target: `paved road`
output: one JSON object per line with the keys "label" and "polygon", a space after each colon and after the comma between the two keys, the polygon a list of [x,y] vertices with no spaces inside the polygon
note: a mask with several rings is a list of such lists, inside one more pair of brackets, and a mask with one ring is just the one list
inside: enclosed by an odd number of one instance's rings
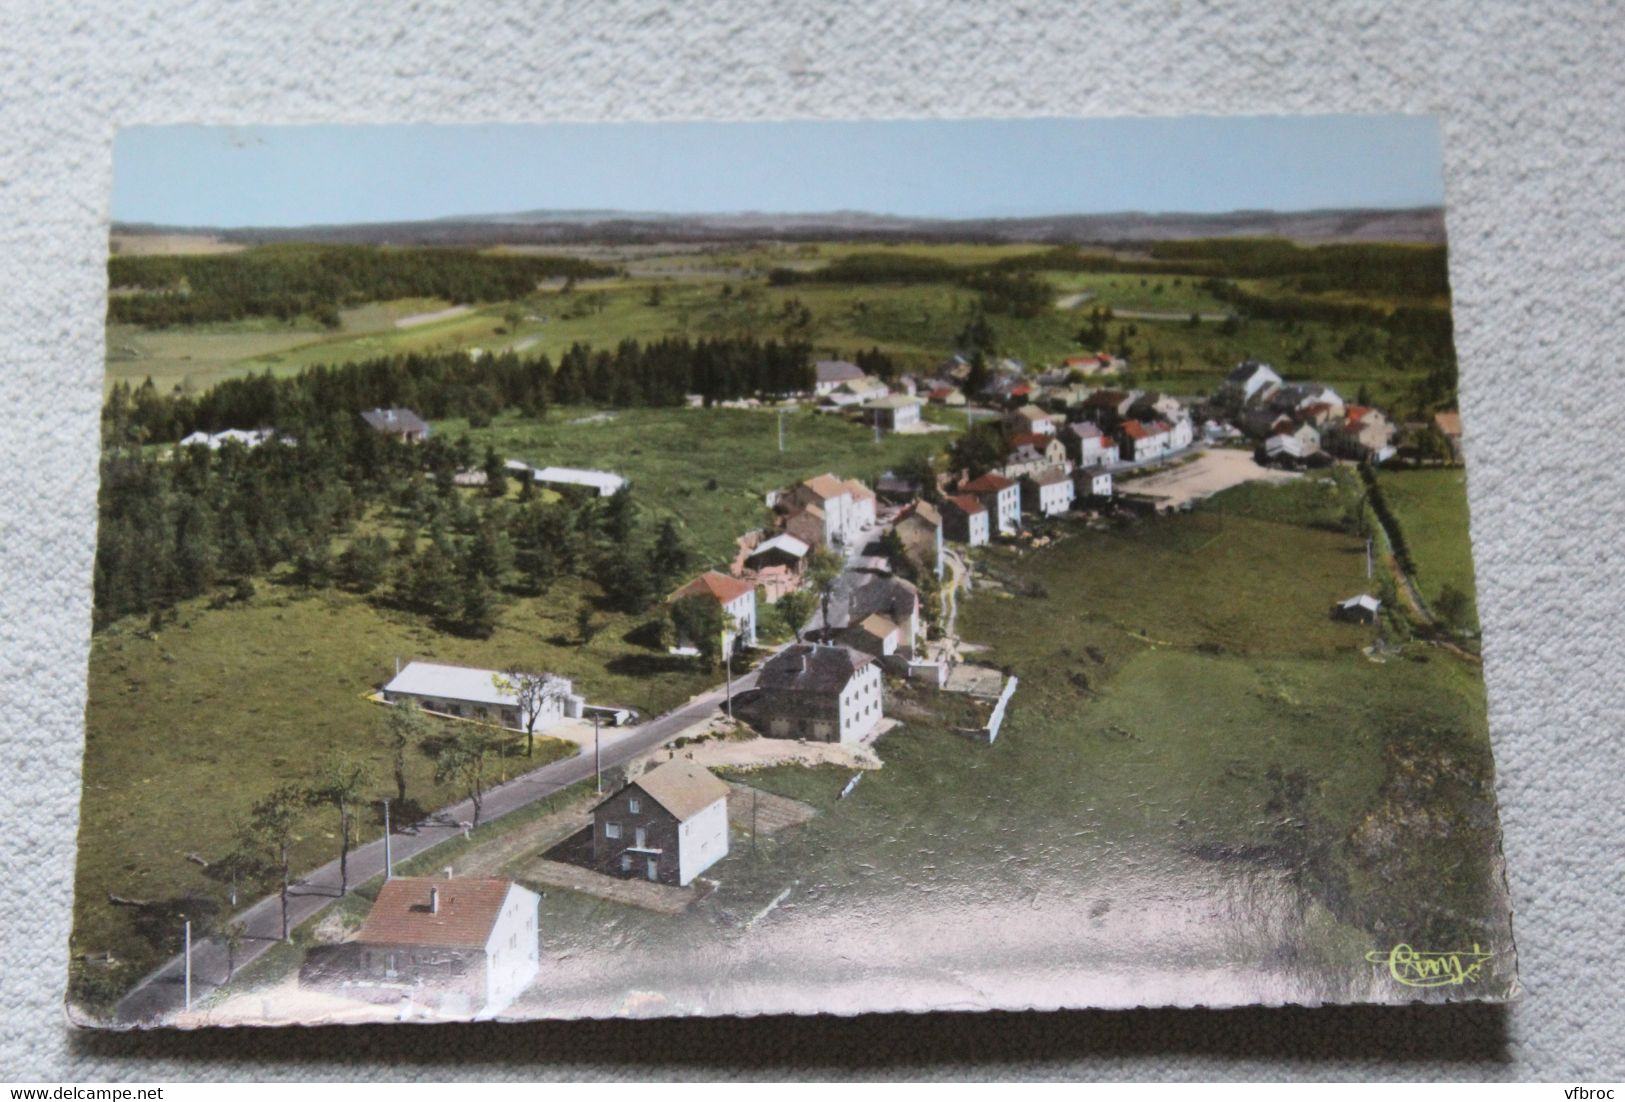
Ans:
{"label": "paved road", "polygon": [[[600,742],[601,765],[606,769],[659,746],[716,711],[726,697],[726,689],[719,686],[662,715],[634,727],[604,729]],[[488,823],[594,775],[594,755],[589,751],[536,769],[485,792],[481,820]],[[179,955],[143,979],[116,1007],[116,1020],[123,1024],[156,1023],[184,1006],[184,961]],[[418,824],[398,827],[392,838],[392,860],[398,862],[411,858],[462,832],[461,824],[473,818],[472,802],[466,800],[435,812]],[[274,893],[232,917],[247,930],[236,955],[239,969],[277,944],[281,930],[279,897]],[[310,918],[339,897],[339,871],[336,859],[302,878],[290,892],[288,921],[291,929]],[[223,942],[207,938],[193,945],[193,999],[224,982],[228,956]],[[380,838],[352,850],[349,856],[350,884],[359,884],[383,873],[383,845]],[[733,681],[734,694],[754,688],[756,676],[752,672]]]}

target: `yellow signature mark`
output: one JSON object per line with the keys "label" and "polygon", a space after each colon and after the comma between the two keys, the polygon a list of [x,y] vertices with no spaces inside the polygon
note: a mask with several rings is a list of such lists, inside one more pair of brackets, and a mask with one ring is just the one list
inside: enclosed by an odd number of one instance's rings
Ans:
{"label": "yellow signature mark", "polygon": [[1460,985],[1478,980],[1484,965],[1495,954],[1482,950],[1476,942],[1470,951],[1429,952],[1417,950],[1405,943],[1398,943],[1387,952],[1369,951],[1364,958],[1370,963],[1386,965],[1392,978],[1401,985],[1413,987],[1434,987]]}

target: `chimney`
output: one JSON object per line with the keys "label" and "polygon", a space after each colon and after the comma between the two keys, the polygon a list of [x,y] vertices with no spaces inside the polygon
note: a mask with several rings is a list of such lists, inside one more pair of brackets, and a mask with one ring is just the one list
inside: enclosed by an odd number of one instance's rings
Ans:
{"label": "chimney", "polygon": [[449,880],[453,878],[453,866],[446,866],[443,870],[445,878]]}
{"label": "chimney", "polygon": [[429,890],[429,910],[431,914],[437,914],[439,910],[439,893],[437,888],[431,887]]}

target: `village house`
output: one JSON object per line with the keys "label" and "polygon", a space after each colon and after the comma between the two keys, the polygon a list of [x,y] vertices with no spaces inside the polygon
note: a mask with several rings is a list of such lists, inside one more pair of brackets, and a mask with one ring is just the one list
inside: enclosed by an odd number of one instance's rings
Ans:
{"label": "village house", "polygon": [[1098,504],[1110,499],[1113,495],[1113,477],[1111,472],[1097,468],[1079,468],[1072,473],[1075,500],[1087,501],[1093,504]]}
{"label": "village house", "polygon": [[758,696],[749,707],[760,730],[769,737],[792,738],[826,742],[855,743],[871,733],[883,717],[883,690],[881,665],[871,656],[842,645],[796,644],[784,649],[760,668],[757,683]]}
{"label": "village house", "polygon": [[375,431],[383,435],[392,436],[408,443],[417,443],[428,438],[433,430],[415,411],[402,407],[370,409],[361,413],[362,419]]}
{"label": "village house", "polygon": [[1069,357],[1062,361],[1062,367],[1069,372],[1075,372],[1087,377],[1119,373],[1126,365],[1126,361],[1112,356],[1108,352],[1101,351],[1094,354]]}
{"label": "village house", "polygon": [[887,384],[875,377],[865,375],[857,379],[844,381],[823,396],[820,406],[829,409],[843,409],[885,399],[890,395],[890,389]]}
{"label": "village house", "polygon": [[671,760],[648,771],[603,800],[593,809],[593,860],[596,867],[609,874],[685,887],[729,852],[728,786],[707,770],[688,761]]}
{"label": "village house", "polygon": [[928,400],[933,404],[951,407],[961,407],[967,404],[967,400],[962,390],[957,386],[945,383],[938,383],[930,388],[927,394]]}
{"label": "village house", "polygon": [[[845,595],[839,612],[832,607],[832,620],[845,623],[850,630],[877,616],[897,629],[893,648],[882,653],[889,654],[899,651],[911,658],[920,637],[920,599],[918,589],[905,579],[887,575],[876,577],[853,589]],[[866,645],[848,643],[857,649],[878,656],[882,654]]]}
{"label": "village house", "polygon": [[893,395],[864,403],[860,411],[861,419],[866,423],[888,431],[899,431],[913,428],[921,423],[921,403],[917,398],[901,395]]}
{"label": "village house", "polygon": [[[1327,450],[1347,458],[1362,460],[1380,454],[1392,444],[1396,429],[1381,410],[1364,406],[1350,406],[1343,421],[1326,426],[1325,439]],[[1459,445],[1459,435],[1453,445]]]}
{"label": "village house", "polygon": [[1020,407],[1006,414],[1004,420],[1012,433],[1019,436],[1035,434],[1054,435],[1057,431],[1057,419],[1051,414],[1035,405],[1028,404]]}
{"label": "village house", "polygon": [[589,496],[610,497],[629,484],[626,478],[608,471],[550,466],[532,470],[531,478],[537,485],[561,491],[585,491]]}
{"label": "village house", "polygon": [[1066,446],[1058,436],[1043,434],[1025,434],[1012,437],[1009,442],[1010,450],[1000,471],[1006,478],[1018,479],[1025,475],[1053,468],[1066,469],[1068,461]]}
{"label": "village house", "polygon": [[1268,405],[1275,411],[1289,414],[1302,421],[1304,412],[1314,407],[1325,406],[1329,417],[1336,418],[1344,416],[1345,402],[1337,392],[1328,385],[1317,383],[1292,383],[1280,387],[1268,400]]}
{"label": "village house", "polygon": [[995,473],[989,472],[960,486],[960,493],[974,495],[989,512],[993,528],[1001,535],[1014,535],[1019,531],[1021,512],[1019,486],[1015,481]]}
{"label": "village house", "polygon": [[987,544],[990,540],[990,514],[978,498],[970,494],[960,494],[947,497],[943,505],[944,534],[949,538],[973,547]]}
{"label": "village house", "polygon": [[905,555],[919,569],[940,578],[943,573],[942,549],[944,530],[941,511],[930,503],[922,500],[915,503],[894,523],[894,530],[903,546]]}
{"label": "village house", "polygon": [[918,479],[901,476],[892,471],[886,471],[875,482],[875,494],[880,501],[895,505],[905,504],[917,498],[925,489],[923,482]]}
{"label": "village house", "polygon": [[1094,391],[1085,401],[1082,408],[1087,419],[1110,431],[1128,418],[1128,412],[1138,397],[1137,392],[1108,389]]}
{"label": "village house", "polygon": [[784,517],[784,530],[811,545],[829,548],[844,547],[856,541],[864,530],[876,522],[875,495],[859,481],[837,479],[833,474],[825,473],[797,484],[777,497],[775,507]]}
{"label": "village house", "polygon": [[814,363],[815,385],[815,394],[820,397],[827,395],[843,384],[864,378],[865,372],[855,364],[842,360],[821,360]]}
{"label": "village house", "polygon": [[449,1017],[470,1017],[499,1012],[533,981],[539,970],[539,895],[506,879],[396,877],[385,879],[355,939],[313,950],[300,968],[299,984],[367,1002],[393,1004],[408,1000],[412,1007]]}
{"label": "village house", "polygon": [[1333,610],[1334,617],[1341,620],[1362,623],[1374,623],[1380,614],[1381,603],[1379,599],[1369,594],[1360,594],[1337,603]]}
{"label": "village house", "polygon": [[1284,382],[1269,364],[1253,361],[1245,361],[1232,370],[1221,384],[1215,397],[1219,404],[1233,410],[1237,410],[1256,401],[1266,401]]}
{"label": "village house", "polygon": [[1051,466],[1022,478],[1022,485],[1027,506],[1045,516],[1061,515],[1071,509],[1075,495],[1073,480],[1064,468]]}
{"label": "village house", "polygon": [[762,598],[769,604],[776,603],[784,594],[801,588],[810,545],[787,532],[769,536],[762,532],[753,532],[740,539],[740,552],[729,571],[733,576],[758,588]]}
{"label": "village house", "polygon": [[[715,602],[723,614],[721,652],[729,656],[742,647],[754,647],[756,643],[757,612],[755,587],[750,582],[715,571],[707,571],[672,593],[668,599],[670,604],[696,595]],[[680,632],[676,648],[683,650],[694,648],[697,641],[681,637]]]}
{"label": "village house", "polygon": [[1126,462],[1141,462],[1158,459],[1169,451],[1171,427],[1164,422],[1156,421],[1145,423],[1130,419],[1122,424],[1119,434],[1120,456]]}
{"label": "village house", "polygon": [[1072,462],[1081,467],[1101,467],[1116,463],[1120,456],[1119,445],[1097,425],[1091,422],[1077,422],[1066,425],[1059,436]]}
{"label": "village house", "polygon": [[498,725],[511,730],[541,733],[565,718],[578,718],[584,713],[584,698],[574,693],[571,680],[554,674],[530,675],[542,677],[544,687],[535,701],[522,703],[508,675],[500,671],[411,660],[381,689],[382,700],[392,705],[413,705],[431,713]]}
{"label": "village house", "polygon": [[[1444,436],[1451,448],[1453,460],[1459,463],[1463,460],[1462,439],[1462,425],[1459,412],[1453,410],[1436,413],[1433,418],[1434,427]],[[1362,407],[1352,407],[1349,412],[1349,417],[1353,421],[1355,409]],[[1374,413],[1379,411],[1369,410]]]}
{"label": "village house", "polygon": [[212,451],[217,450],[228,443],[236,443],[247,449],[255,448],[276,436],[275,430],[266,428],[251,430],[228,429],[212,434],[199,430],[187,435],[178,442],[181,447],[202,446]]}

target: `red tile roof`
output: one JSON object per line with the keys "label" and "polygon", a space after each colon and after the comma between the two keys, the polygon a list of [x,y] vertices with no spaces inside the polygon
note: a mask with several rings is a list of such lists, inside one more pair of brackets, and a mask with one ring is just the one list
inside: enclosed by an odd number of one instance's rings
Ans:
{"label": "red tile roof", "polygon": [[973,515],[987,511],[978,498],[969,494],[950,495],[945,502],[953,505],[966,514]]}
{"label": "red tile roof", "polygon": [[1028,444],[1040,451],[1046,450],[1050,443],[1057,439],[1054,435],[1039,433],[1025,433],[1012,436],[1009,442],[1012,450]]}
{"label": "red tile roof", "polygon": [[[441,879],[401,877],[385,880],[356,940],[365,944],[484,948],[512,884],[506,879]],[[431,888],[437,896],[437,907],[431,911]]]}
{"label": "red tile roof", "polygon": [[1122,432],[1132,439],[1142,439],[1150,435],[1149,431],[1138,420],[1130,420],[1124,422],[1122,426]]}
{"label": "red tile roof", "polygon": [[722,604],[726,604],[750,591],[754,588],[751,583],[714,571],[707,571],[673,593],[670,599],[674,601],[691,596],[702,595],[710,596]]}
{"label": "red tile roof", "polygon": [[961,486],[962,493],[980,494],[1000,491],[1016,485],[1013,481],[1004,477],[990,472]]}

